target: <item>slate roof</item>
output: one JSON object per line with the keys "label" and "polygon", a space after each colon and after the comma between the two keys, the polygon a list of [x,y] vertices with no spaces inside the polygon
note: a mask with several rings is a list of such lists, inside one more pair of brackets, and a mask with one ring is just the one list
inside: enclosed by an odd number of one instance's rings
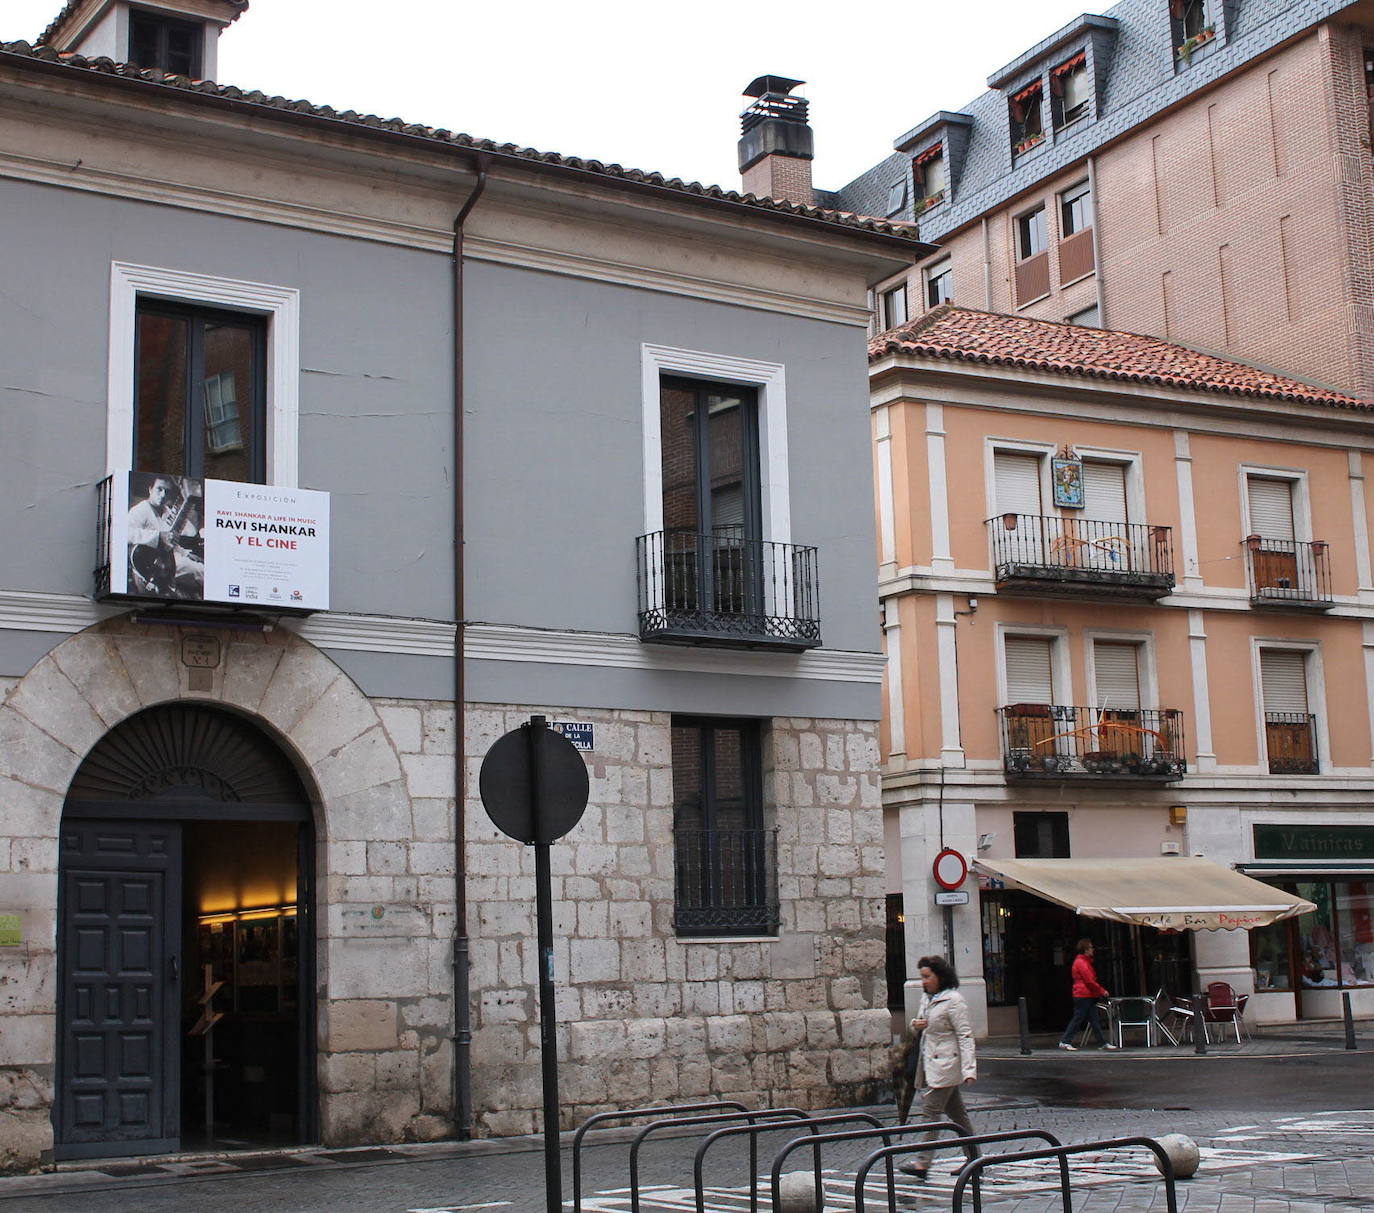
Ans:
{"label": "slate roof", "polygon": [[896,240],[920,255],[934,250],[919,242],[915,225],[752,195],[592,159],[560,155],[510,143],[501,143],[433,127],[310,103],[142,68],[103,57],[89,58],[73,52],[59,52],[48,46],[17,42],[0,42],[0,61],[7,57],[100,77],[114,77],[157,87],[168,92],[245,105],[284,116],[299,115],[343,124],[360,132],[388,132],[511,161],[667,191],[693,198],[741,206],[776,216],[788,216],[847,231]]}
{"label": "slate roof", "polygon": [[[1095,69],[1103,75],[1100,110],[1048,136],[1033,152],[1012,159],[1007,95],[1046,72],[1061,55],[1050,53],[1066,30],[1055,31],[1002,70],[1026,61],[1003,90],[990,88],[965,105],[949,105],[958,98],[941,98],[939,106],[968,114],[973,120],[962,169],[947,201],[920,216],[921,237],[936,242],[1042,181],[1064,171],[1151,118],[1308,29],[1350,7],[1352,0],[1214,0],[1211,11],[1219,34],[1184,67],[1175,63],[1165,0],[1121,0],[1104,13],[1119,24],[1110,55],[1096,55]],[[911,155],[896,151],[827,197],[838,208],[886,216],[888,192],[892,184],[911,175]],[[894,135],[917,125],[911,114],[878,114],[869,121],[890,122]],[[915,220],[914,196],[893,219]]]}
{"label": "slate roof", "polygon": [[870,362],[891,354],[906,354],[1162,386],[1186,390],[1328,406],[1361,411],[1374,411],[1374,403],[1242,363],[1147,336],[988,312],[943,303],[913,321],[876,336],[869,343]]}
{"label": "slate roof", "polygon": [[[64,26],[80,6],[83,0],[69,0],[63,8],[44,30],[37,40],[37,45],[49,45],[61,35]],[[226,0],[237,12],[234,19],[248,9],[250,0]]]}

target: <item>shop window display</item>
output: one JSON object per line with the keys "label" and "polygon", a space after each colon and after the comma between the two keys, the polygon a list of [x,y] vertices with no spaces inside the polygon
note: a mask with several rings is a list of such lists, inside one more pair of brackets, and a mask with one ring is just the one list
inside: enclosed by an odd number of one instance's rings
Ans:
{"label": "shop window display", "polygon": [[1251,956],[1258,991],[1275,990],[1342,988],[1374,985],[1374,892],[1366,879],[1286,883],[1280,887],[1312,902],[1318,908],[1312,913],[1251,932]]}

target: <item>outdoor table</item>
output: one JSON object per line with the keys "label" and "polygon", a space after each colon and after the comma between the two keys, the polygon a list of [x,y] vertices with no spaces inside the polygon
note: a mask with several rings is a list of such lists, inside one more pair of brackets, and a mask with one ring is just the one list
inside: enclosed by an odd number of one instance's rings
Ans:
{"label": "outdoor table", "polygon": [[[1123,1027],[1142,1027],[1146,1034],[1146,1047],[1154,1047],[1157,1033],[1175,1045],[1178,1041],[1159,1018],[1154,998],[1148,995],[1112,996],[1101,1001],[1107,1009],[1108,1027],[1115,1030],[1116,1045],[1124,1048]],[[1146,1009],[1146,1018],[1123,1023],[1121,1019],[1122,1008],[1129,1004],[1142,1004]]]}

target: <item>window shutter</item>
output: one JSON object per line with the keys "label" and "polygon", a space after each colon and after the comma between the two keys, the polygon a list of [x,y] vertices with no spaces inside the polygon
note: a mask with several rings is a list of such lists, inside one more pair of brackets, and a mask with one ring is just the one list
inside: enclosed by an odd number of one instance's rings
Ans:
{"label": "window shutter", "polygon": [[994,471],[998,514],[1012,513],[1034,515],[1042,515],[1041,496],[1040,456],[998,451],[994,455]]}
{"label": "window shutter", "polygon": [[1305,673],[1306,657],[1304,652],[1264,649],[1260,654],[1263,707],[1266,712],[1309,713]]}
{"label": "window shutter", "polygon": [[1012,704],[1022,703],[1049,704],[1053,702],[1052,642],[1049,638],[1007,636],[1005,640],[1005,655],[1008,702]]}
{"label": "window shutter", "polygon": [[1112,710],[1135,710],[1140,708],[1139,671],[1139,646],[1131,643],[1105,642],[1094,642],[1094,661],[1097,698],[1097,707]]}
{"label": "window shutter", "polygon": [[1295,539],[1293,507],[1293,487],[1291,481],[1264,477],[1247,477],[1247,488],[1251,532],[1269,539],[1291,541]]}
{"label": "window shutter", "polygon": [[1111,463],[1087,461],[1083,467],[1085,503],[1084,515],[1091,520],[1112,523],[1124,523],[1128,521],[1126,486],[1126,469],[1124,465]]}

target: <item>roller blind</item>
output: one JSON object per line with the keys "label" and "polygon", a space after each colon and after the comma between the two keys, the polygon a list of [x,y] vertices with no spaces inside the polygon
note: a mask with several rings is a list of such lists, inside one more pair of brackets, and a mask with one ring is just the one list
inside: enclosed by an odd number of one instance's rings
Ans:
{"label": "roller blind", "polygon": [[1097,707],[1118,710],[1134,710],[1140,708],[1139,671],[1140,646],[1131,643],[1098,641],[1094,643],[1094,660]]}
{"label": "roller blind", "polygon": [[1005,640],[1005,654],[1008,704],[1025,703],[1048,704],[1053,702],[1052,642],[1049,638],[1007,636]]}
{"label": "roller blind", "polygon": [[1306,656],[1304,652],[1296,651],[1264,649],[1260,654],[1261,677],[1264,711],[1271,712],[1308,713],[1308,703],[1305,672]]}
{"label": "roller blind", "polygon": [[1114,523],[1126,523],[1128,519],[1125,466],[1120,464],[1086,461],[1084,465],[1085,516],[1093,520]]}
{"label": "roller blind", "polygon": [[1295,539],[1292,481],[1254,476],[1246,478],[1251,532],[1269,539],[1291,541]]}
{"label": "roller blind", "polygon": [[998,451],[994,455],[994,469],[997,509],[998,514],[1010,513],[1036,515],[1042,514],[1041,499],[1041,461],[1039,456]]}

